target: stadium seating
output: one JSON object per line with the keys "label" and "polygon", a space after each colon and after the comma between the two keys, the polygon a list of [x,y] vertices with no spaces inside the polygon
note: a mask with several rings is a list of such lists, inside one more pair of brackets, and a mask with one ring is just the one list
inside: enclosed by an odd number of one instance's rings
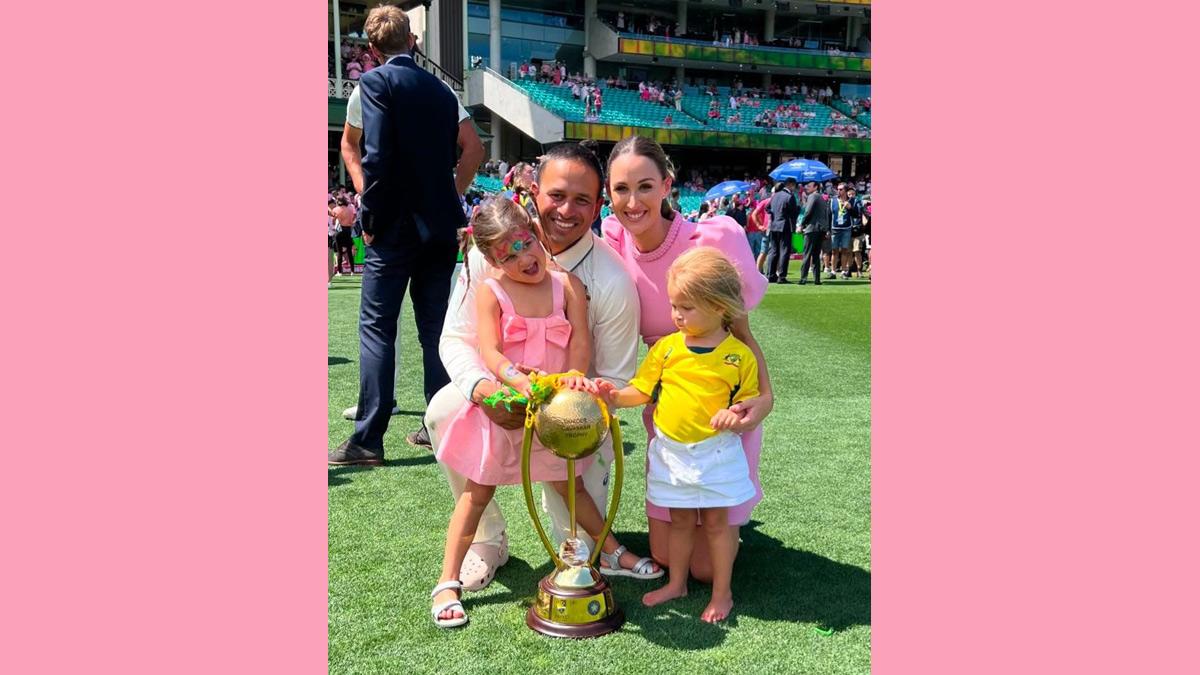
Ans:
{"label": "stadium seating", "polygon": [[[834,56],[863,57],[869,57],[871,53],[865,52],[835,50],[831,49],[791,47],[780,45],[752,45],[739,43],[726,45],[722,42],[716,42],[706,36],[702,40],[698,34],[687,37],[653,35],[644,33],[618,29],[613,19],[605,17],[600,20],[621,37],[631,38],[676,44],[683,44],[701,46],[725,46],[741,50],[764,52],[801,53]],[[737,6],[741,6],[740,1]]]}
{"label": "stadium seating", "polygon": [[[673,116],[673,128],[764,134],[769,133],[799,135],[823,136],[826,128],[840,121],[832,119],[833,108],[822,104],[805,103],[800,100],[761,99],[761,108],[747,107],[741,109],[743,122],[739,124],[730,124],[726,121],[733,111],[728,107],[729,87],[719,87],[717,97],[721,114],[720,119],[710,120],[707,116],[711,97],[698,87],[684,87],[683,112],[676,112],[674,108],[642,101],[636,89],[624,90],[601,86],[603,97],[602,113],[598,123],[663,128],[663,119],[669,112]],[[573,99],[570,87],[517,79],[512,84],[526,91],[534,102],[568,121],[586,122],[584,102]],[[796,103],[802,111],[815,113],[815,117],[805,119],[809,127],[805,130],[767,129],[753,125],[753,116],[782,104]]]}
{"label": "stadium seating", "polygon": [[[721,115],[719,119],[709,120],[707,116],[712,97],[699,87],[684,87],[683,109],[693,116],[708,121],[708,127],[714,130],[744,133],[767,133],[823,136],[826,128],[832,124],[845,122],[832,119],[833,109],[823,104],[805,103],[798,96],[790,100],[769,98],[756,99],[761,103],[760,107],[745,106],[739,108],[743,121],[739,124],[729,124],[727,120],[735,112],[728,106],[730,91],[730,87],[718,87],[716,97]],[[754,116],[767,110],[773,109],[780,105],[790,105],[794,103],[804,112],[815,113],[815,117],[805,118],[808,128],[803,130],[779,129],[769,129],[758,127],[753,124]]]}
{"label": "stadium seating", "polygon": [[[851,116],[852,112],[852,107],[846,103],[846,101],[839,99],[835,99],[831,106],[846,115]],[[870,112],[862,112],[856,116],[852,116],[852,118],[869,128],[870,126]]]}
{"label": "stadium seating", "polygon": [[477,173],[471,186],[486,194],[493,194],[504,190],[501,179],[482,174]]}
{"label": "stadium seating", "polygon": [[[704,125],[673,109],[641,101],[638,92],[602,87],[602,112],[598,122],[626,126],[663,127],[663,118],[670,112],[673,117],[673,128],[702,129]],[[533,101],[568,121],[586,122],[584,101],[573,99],[570,86],[555,86],[551,84],[518,79],[512,83],[527,92]]]}

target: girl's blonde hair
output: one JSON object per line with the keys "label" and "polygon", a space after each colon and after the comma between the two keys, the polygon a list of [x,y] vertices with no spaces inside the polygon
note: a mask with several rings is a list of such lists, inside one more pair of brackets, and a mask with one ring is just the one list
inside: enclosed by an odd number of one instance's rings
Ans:
{"label": "girl's blonde hair", "polygon": [[526,209],[509,199],[497,196],[484,200],[472,216],[469,227],[465,230],[461,248],[465,275],[468,286],[470,282],[470,268],[467,257],[472,246],[479,248],[486,258],[490,258],[492,246],[508,237],[514,229],[527,229],[533,232],[536,239],[536,230],[532,218]]}
{"label": "girl's blonde hair", "polygon": [[704,246],[693,248],[679,256],[671,265],[668,271],[668,282],[679,293],[696,304],[720,314],[727,331],[735,321],[746,315],[742,292],[741,277],[729,258],[716,248]]}

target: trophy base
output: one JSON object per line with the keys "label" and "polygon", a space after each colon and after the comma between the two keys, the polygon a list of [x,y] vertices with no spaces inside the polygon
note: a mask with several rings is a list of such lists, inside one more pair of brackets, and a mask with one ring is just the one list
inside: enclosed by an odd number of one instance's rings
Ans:
{"label": "trophy base", "polygon": [[547,636],[563,638],[585,638],[601,636],[618,630],[623,624],[625,619],[623,611],[615,604],[609,583],[596,571],[592,570],[593,584],[579,588],[567,588],[558,586],[553,579],[557,571],[540,580],[536,601],[527,611],[526,623],[533,630]]}

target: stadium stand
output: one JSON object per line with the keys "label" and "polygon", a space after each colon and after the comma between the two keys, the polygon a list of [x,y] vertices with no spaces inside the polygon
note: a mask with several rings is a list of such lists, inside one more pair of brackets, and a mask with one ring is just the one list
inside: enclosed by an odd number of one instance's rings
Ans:
{"label": "stadium stand", "polygon": [[[674,108],[641,101],[636,91],[623,90],[601,86],[603,103],[600,120],[590,120],[613,124],[636,126],[662,127],[664,118],[669,113],[673,115],[673,127],[703,129],[704,125],[686,115],[675,112]],[[585,119],[585,106],[584,101],[573,99],[570,86],[557,86],[547,83],[538,83],[517,78],[514,84],[528,92],[533,101],[569,121],[590,121]]]}

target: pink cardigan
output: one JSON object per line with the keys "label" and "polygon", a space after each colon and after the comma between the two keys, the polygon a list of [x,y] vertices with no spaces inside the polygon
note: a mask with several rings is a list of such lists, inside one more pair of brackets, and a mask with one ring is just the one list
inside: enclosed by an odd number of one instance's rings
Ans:
{"label": "pink cardigan", "polygon": [[743,297],[748,311],[757,306],[765,294],[768,280],[756,270],[756,262],[743,229],[732,219],[726,216],[717,216],[698,224],[684,220],[681,214],[677,213],[666,237],[656,250],[644,253],[638,251],[631,237],[622,226],[615,215],[611,215],[602,222],[603,238],[619,255],[635,282],[638,291],[641,313],[640,334],[648,345],[677,330],[671,318],[669,301],[666,289],[667,269],[680,254],[695,246],[713,246],[729,257],[741,275],[743,284]]}

